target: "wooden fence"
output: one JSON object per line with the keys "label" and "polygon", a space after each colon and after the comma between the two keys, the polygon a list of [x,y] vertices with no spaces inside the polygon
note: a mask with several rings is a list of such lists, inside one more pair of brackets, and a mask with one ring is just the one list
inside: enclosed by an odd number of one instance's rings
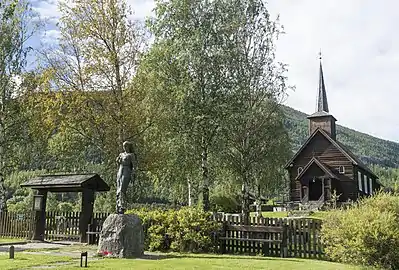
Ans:
{"label": "wooden fence", "polygon": [[[322,243],[321,245],[319,234],[322,222],[321,220],[301,218],[272,218],[252,217],[249,224],[245,226],[234,226],[237,225],[244,225],[239,215],[214,215],[213,218],[218,222],[223,223],[224,230],[219,234],[218,241],[219,250],[224,253],[243,254],[261,254],[265,256],[277,256],[307,258],[323,258],[324,256]],[[79,241],[79,226],[80,212],[46,212],[46,219],[45,240],[58,240]],[[27,213],[4,212],[0,214],[0,237],[7,238],[24,238],[31,239],[33,230],[33,216],[31,212]],[[89,231],[96,232],[101,231],[102,225],[109,213],[94,213],[91,221]],[[91,234],[89,239],[90,243],[98,243],[98,235]]]}
{"label": "wooden fence", "polygon": [[[80,240],[79,228],[80,212],[56,212],[48,211],[46,214],[45,237],[46,240],[78,241]],[[3,212],[0,215],[0,237],[5,238],[23,238],[30,239],[32,236],[34,228],[34,214],[31,212],[25,213]],[[100,231],[102,227],[102,224],[109,214],[107,213],[93,213],[92,219],[90,222],[91,225],[89,230]],[[92,241],[97,242],[96,235],[92,235]]]}
{"label": "wooden fence", "polygon": [[[239,215],[228,215],[218,216],[214,215],[215,220],[224,224],[222,233],[222,237],[219,237],[219,245],[221,252],[226,253],[253,254],[251,255],[260,254],[267,256],[311,258],[324,258],[323,247],[319,237],[322,221],[308,218],[273,218],[251,217],[249,226],[230,226],[233,225],[244,225]],[[286,254],[281,253],[286,252]]]}
{"label": "wooden fence", "polygon": [[0,215],[0,237],[5,238],[32,238],[33,226],[32,220],[33,216],[32,212],[24,213],[2,212]]}

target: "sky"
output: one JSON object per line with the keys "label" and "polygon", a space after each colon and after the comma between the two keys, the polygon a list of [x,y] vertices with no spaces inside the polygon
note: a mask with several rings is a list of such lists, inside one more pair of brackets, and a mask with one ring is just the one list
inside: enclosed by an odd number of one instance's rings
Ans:
{"label": "sky", "polygon": [[[370,0],[268,0],[268,8],[273,17],[280,16],[280,21],[286,31],[277,42],[277,60],[288,65],[288,84],[295,86],[295,91],[290,91],[285,104],[300,111],[310,114],[315,111],[319,71],[319,53],[321,49],[323,57],[322,62],[330,112],[337,118],[339,124],[384,139],[399,142],[399,119],[396,115],[396,109],[399,104],[399,75],[399,36],[396,31],[396,27],[399,23],[399,3],[394,0],[384,0],[380,1]],[[54,41],[58,35],[56,23],[60,15],[57,9],[57,0],[30,0],[33,7],[43,18],[47,19],[46,31],[35,36],[33,42],[37,47],[40,41],[50,43]],[[135,12],[134,17],[141,19],[153,15],[154,0],[127,0]]]}

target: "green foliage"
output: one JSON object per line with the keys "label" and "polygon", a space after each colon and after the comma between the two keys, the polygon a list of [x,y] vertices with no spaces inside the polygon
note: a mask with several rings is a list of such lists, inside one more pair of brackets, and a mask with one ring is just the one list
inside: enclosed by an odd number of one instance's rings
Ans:
{"label": "green foliage", "polygon": [[372,165],[371,168],[373,172],[377,175],[378,175],[380,181],[385,187],[389,187],[392,188],[397,191],[399,190],[399,168],[394,168],[384,167],[377,165]]}
{"label": "green foliage", "polygon": [[153,251],[167,251],[190,252],[210,252],[214,251],[215,245],[213,236],[216,231],[220,229],[220,225],[211,219],[211,214],[200,209],[189,207],[184,207],[178,210],[149,210],[145,208],[138,210],[131,210],[126,212],[137,214],[142,220],[145,232],[145,241],[146,249]]}
{"label": "green foliage", "polygon": [[321,237],[324,244],[326,254],[333,260],[340,262],[374,266],[395,269],[399,268],[399,197],[384,193],[378,193],[372,197],[363,199],[346,210],[334,210],[325,216],[321,232]]}
{"label": "green foliage", "polygon": [[8,211],[15,212],[23,213],[31,210],[33,201],[33,190],[27,188],[21,189],[19,185],[29,180],[29,179],[34,177],[45,172],[44,170],[38,170],[36,171],[20,171],[14,172],[6,176],[5,181],[5,185],[8,193],[7,196],[7,207]]}
{"label": "green foliage", "polygon": [[73,212],[74,208],[73,204],[68,202],[62,202],[58,204],[57,209],[58,211],[63,212]]}
{"label": "green foliage", "polygon": [[218,212],[235,213],[239,212],[241,208],[240,197],[240,196],[233,194],[222,193],[218,193],[216,194],[212,194],[210,198],[211,205],[213,210]]}
{"label": "green foliage", "polygon": [[19,1],[15,0],[2,0],[0,6],[0,31],[1,35],[0,42],[0,174],[5,176],[11,172],[18,164],[18,158],[15,154],[17,149],[21,147],[20,144],[25,146],[26,130],[24,127],[26,121],[21,104],[14,100],[22,94],[19,85],[19,79],[23,69],[26,65],[26,61],[29,50],[26,46],[26,43],[36,25],[32,22],[34,15],[27,1],[23,0]]}

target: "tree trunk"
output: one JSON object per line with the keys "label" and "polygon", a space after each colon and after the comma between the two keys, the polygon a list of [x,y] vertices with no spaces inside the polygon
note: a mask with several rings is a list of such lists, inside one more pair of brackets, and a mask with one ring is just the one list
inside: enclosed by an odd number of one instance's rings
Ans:
{"label": "tree trunk", "polygon": [[257,216],[261,217],[262,216],[261,205],[261,192],[260,185],[261,184],[257,183],[257,187],[256,202],[256,210]]}
{"label": "tree trunk", "polygon": [[187,179],[188,187],[188,205],[191,206],[192,206],[191,190],[191,183],[189,178]]}
{"label": "tree trunk", "polygon": [[120,120],[119,129],[119,141],[122,145],[125,139],[125,135],[124,124],[125,124],[124,119],[124,111],[123,113],[124,105],[123,94],[122,83],[120,75],[120,68],[119,63],[120,62],[116,61],[115,66],[116,77],[117,91],[119,98],[119,122]]}
{"label": "tree trunk", "polygon": [[249,204],[249,195],[247,185],[245,181],[244,182],[242,186],[242,211],[243,223],[247,225],[249,224],[250,215]]}
{"label": "tree trunk", "polygon": [[4,88],[1,93],[0,102],[0,176],[1,178],[3,174],[4,176],[4,172],[3,172],[5,165],[4,153],[5,149],[4,150],[5,134],[5,112],[6,114],[5,105],[5,96],[6,94]]}
{"label": "tree trunk", "polygon": [[201,153],[202,159],[202,165],[201,163],[202,170],[203,186],[202,190],[203,210],[205,211],[209,211],[210,207],[209,198],[209,179],[208,160],[208,149],[206,144],[205,143],[205,139],[206,138],[202,137],[202,155]]}

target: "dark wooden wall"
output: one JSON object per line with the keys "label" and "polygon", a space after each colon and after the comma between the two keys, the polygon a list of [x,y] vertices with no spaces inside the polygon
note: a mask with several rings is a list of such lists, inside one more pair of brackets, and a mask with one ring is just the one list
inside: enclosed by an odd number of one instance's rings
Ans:
{"label": "dark wooden wall", "polygon": [[336,127],[335,120],[330,116],[326,116],[328,117],[313,118],[310,120],[309,125],[309,136],[318,128],[320,128],[324,130],[326,132],[334,139],[336,139]]}
{"label": "dark wooden wall", "polygon": [[[351,161],[327,139],[322,134],[317,133],[308,144],[296,158],[293,162],[293,166],[289,168],[290,183],[291,191],[291,201],[300,201],[300,192],[301,184],[295,180],[299,166],[300,167],[304,168],[308,162],[312,159],[313,156],[317,157],[322,163],[326,164],[329,168],[340,180],[332,180],[332,189],[336,189],[338,194],[342,193],[339,201],[345,201],[349,198],[355,200],[357,197],[357,186],[355,181],[354,183],[354,169]],[[345,170],[344,174],[339,174],[339,166],[344,166]]]}

